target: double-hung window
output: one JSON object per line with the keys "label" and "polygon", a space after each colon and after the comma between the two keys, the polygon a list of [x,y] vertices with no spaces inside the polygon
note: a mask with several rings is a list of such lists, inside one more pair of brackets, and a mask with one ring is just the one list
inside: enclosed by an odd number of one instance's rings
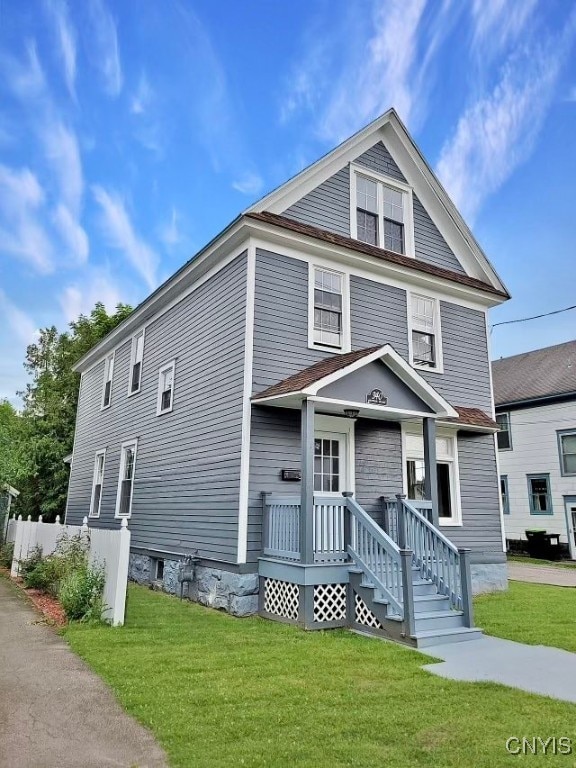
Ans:
{"label": "double-hung window", "polygon": [[172,411],[173,407],[174,391],[175,369],[175,360],[160,368],[157,399],[157,416]]}
{"label": "double-hung window", "polygon": [[142,372],[144,341],[144,329],[132,338],[129,389],[129,395],[139,392],[141,387]]}
{"label": "double-hung window", "polygon": [[508,483],[508,475],[500,475],[500,489],[502,504],[503,514],[508,515],[510,514],[509,494]]}
{"label": "double-hung window", "polygon": [[553,510],[552,505],[549,474],[545,473],[537,475],[535,474],[527,475],[530,512],[533,515],[553,515]]}
{"label": "double-hung window", "polygon": [[497,435],[498,450],[512,450],[512,443],[510,421],[510,413],[501,413],[496,415],[496,420],[499,427],[499,431]]}
{"label": "double-hung window", "polygon": [[352,192],[351,208],[352,216],[352,236],[361,241],[404,255],[414,256],[412,197],[411,189],[406,185],[393,179],[352,166],[351,188]]}
{"label": "double-hung window", "polygon": [[314,266],[310,275],[309,339],[309,346],[330,349],[336,351],[348,351],[349,345],[349,329],[347,295],[347,275],[330,269]]}
{"label": "double-hung window", "polygon": [[564,430],[558,432],[558,441],[560,458],[561,474],[564,476],[569,476],[576,475],[576,429]]}
{"label": "double-hung window", "polygon": [[409,303],[410,307],[410,339],[411,364],[415,367],[442,372],[442,352],[439,303],[437,299],[416,294],[411,294]]}
{"label": "double-hung window", "polygon": [[133,493],[134,478],[137,449],[137,440],[132,440],[123,443],[121,447],[120,466],[115,515],[117,517],[130,517],[131,513]]}
{"label": "double-hung window", "polygon": [[113,379],[114,357],[113,353],[106,357],[104,369],[104,378],[101,409],[107,408],[111,405],[112,383]]}
{"label": "double-hung window", "polygon": [[100,511],[103,483],[104,479],[105,457],[105,450],[96,452],[93,476],[93,482],[89,515],[91,517],[99,517]]}

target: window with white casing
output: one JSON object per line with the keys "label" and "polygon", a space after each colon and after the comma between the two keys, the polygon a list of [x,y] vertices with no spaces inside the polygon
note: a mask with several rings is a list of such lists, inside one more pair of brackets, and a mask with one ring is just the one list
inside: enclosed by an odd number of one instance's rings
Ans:
{"label": "window with white casing", "polygon": [[439,372],[443,371],[442,350],[439,304],[437,299],[416,294],[410,294],[409,307],[409,342],[411,363],[414,367]]}
{"label": "window with white casing", "polygon": [[108,408],[111,404],[113,374],[114,362],[114,353],[105,358],[103,390],[101,409]]}
{"label": "window with white casing", "polygon": [[171,412],[173,408],[175,372],[175,361],[173,361],[160,368],[159,373],[159,377],[157,401],[157,415]]}
{"label": "window with white casing", "polygon": [[96,452],[93,477],[93,482],[89,515],[91,517],[99,517],[100,513],[101,502],[103,485],[105,464],[105,450]]}
{"label": "window with white casing", "polygon": [[143,360],[144,338],[144,329],[132,338],[130,373],[129,386],[128,395],[135,394],[140,391],[141,385]]}
{"label": "window with white casing", "polygon": [[496,420],[500,430],[497,434],[497,444],[499,450],[512,450],[512,441],[510,421],[510,413],[501,413],[496,415]]}
{"label": "window with white casing", "polygon": [[351,190],[351,228],[352,236],[359,240],[403,255],[414,256],[412,191],[408,186],[395,180],[352,167]]}
{"label": "window with white casing", "polygon": [[347,275],[325,268],[314,266],[311,270],[310,278],[309,333],[309,346],[338,351],[348,351],[349,345],[349,325],[348,290]]}
{"label": "window with white casing", "polygon": [[[439,509],[439,522],[444,525],[461,525],[461,513],[457,448],[457,440],[455,435],[438,435],[436,439],[438,493]],[[405,460],[404,464],[405,482],[405,493],[409,499],[424,500],[425,478],[424,445],[421,433],[405,431],[404,436]]]}
{"label": "window with white casing", "polygon": [[137,440],[124,442],[121,447],[120,469],[118,484],[115,517],[131,517],[135,468],[137,449]]}

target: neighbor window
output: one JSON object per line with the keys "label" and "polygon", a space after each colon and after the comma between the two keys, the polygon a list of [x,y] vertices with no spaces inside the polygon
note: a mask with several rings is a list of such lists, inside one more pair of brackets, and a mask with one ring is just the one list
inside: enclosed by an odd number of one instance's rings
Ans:
{"label": "neighbor window", "polygon": [[[436,440],[438,497],[439,508],[438,512],[440,521],[445,524],[457,525],[461,523],[458,493],[458,475],[456,441],[453,436],[438,436]],[[425,470],[423,437],[419,434],[407,433],[405,437],[406,451],[406,491],[408,499],[421,500],[425,499]]]}
{"label": "neighbor window", "polygon": [[105,450],[96,452],[93,476],[93,482],[89,515],[91,517],[99,517],[100,511],[103,484],[105,461]]}
{"label": "neighbor window", "polygon": [[106,357],[104,371],[104,379],[102,401],[102,409],[108,408],[111,404],[111,398],[113,374],[114,362],[114,353]]}
{"label": "neighbor window", "polygon": [[496,420],[499,427],[499,431],[497,434],[497,441],[499,450],[511,450],[512,446],[510,422],[510,413],[501,413],[496,415]]}
{"label": "neighbor window", "polygon": [[119,481],[118,483],[116,507],[116,517],[129,517],[131,513],[135,466],[137,447],[137,441],[130,441],[122,444],[121,449]]}
{"label": "neighbor window", "polygon": [[576,429],[571,430],[565,430],[558,432],[558,437],[560,457],[561,473],[564,476],[576,475]]}
{"label": "neighbor window", "polygon": [[553,514],[550,487],[550,479],[548,474],[543,474],[539,475],[527,475],[528,485],[528,489],[530,509],[530,513],[534,515],[549,515]]}
{"label": "neighbor window", "polygon": [[330,348],[336,351],[343,351],[346,345],[345,322],[345,302],[346,276],[341,273],[324,268],[314,267],[311,275],[313,282],[310,293],[311,303],[310,309],[311,331],[309,338],[309,345]]}
{"label": "neighbor window", "polygon": [[441,371],[442,367],[439,304],[437,299],[416,294],[410,294],[410,328],[411,360],[413,367],[424,368],[436,371]]}
{"label": "neighbor window", "polygon": [[129,394],[134,394],[140,391],[142,374],[143,353],[144,345],[144,332],[143,330],[132,338],[130,373],[129,388]]}
{"label": "neighbor window", "polygon": [[395,180],[353,167],[352,172],[351,187],[353,191],[352,206],[352,232],[358,240],[401,254],[414,255],[412,213],[412,199],[410,187]]}
{"label": "neighbor window", "polygon": [[502,504],[503,514],[508,515],[510,514],[509,498],[508,483],[508,476],[503,474],[500,478],[500,489]]}
{"label": "neighbor window", "polygon": [[172,411],[173,406],[175,367],[175,360],[159,369],[159,378],[157,402],[157,415]]}

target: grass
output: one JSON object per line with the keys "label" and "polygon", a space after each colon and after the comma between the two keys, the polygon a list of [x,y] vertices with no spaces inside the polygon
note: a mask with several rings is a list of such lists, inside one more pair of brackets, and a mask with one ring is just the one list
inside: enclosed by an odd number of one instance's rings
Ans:
{"label": "grass", "polygon": [[576,569],[576,562],[572,561],[552,561],[535,558],[531,558],[527,556],[515,555],[508,555],[507,560],[513,563],[520,563],[525,565],[542,566],[567,568]]}
{"label": "grass", "polygon": [[484,596],[475,600],[475,621],[486,633],[525,643],[548,645],[576,652],[576,588],[561,587],[510,581],[508,591]]}
{"label": "grass", "polygon": [[[140,587],[130,586],[126,626],[118,629],[71,624],[64,632],[70,644],[111,686],[124,708],[152,730],[168,754],[172,768],[278,767],[292,766],[316,768],[348,766],[402,768],[417,766],[474,766],[480,768],[516,765],[519,758],[506,753],[505,742],[511,736],[573,735],[576,706],[487,683],[461,683],[437,677],[421,669],[431,659],[401,646],[362,637],[346,631],[310,632],[255,617],[243,620]],[[530,765],[550,764],[550,756],[536,755],[530,757]],[[554,766],[573,765],[573,756],[555,756]]]}

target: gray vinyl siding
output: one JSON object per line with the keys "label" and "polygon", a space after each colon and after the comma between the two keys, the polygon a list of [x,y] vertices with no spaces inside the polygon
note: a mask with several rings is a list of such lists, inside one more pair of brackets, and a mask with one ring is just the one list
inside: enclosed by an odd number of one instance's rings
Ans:
{"label": "gray vinyl siding", "polygon": [[[350,237],[350,172],[347,166],[334,175],[282,213],[289,218]],[[463,274],[465,271],[432,220],[417,196],[413,193],[415,256],[419,260]],[[380,141],[353,162],[405,183],[406,180],[385,146]]]}
{"label": "gray vinyl siding", "polygon": [[[83,376],[67,512],[67,522],[78,523],[89,510],[95,451],[107,449],[100,519],[92,524],[109,527],[120,523],[114,519],[121,442],[138,437],[132,513],[128,526],[132,532],[132,546],[178,553],[197,549],[203,557],[235,562],[237,555],[246,286],[246,257],[244,253],[146,328],[141,392],[127,397],[131,343],[130,338],[116,350],[111,408],[100,411],[104,363],[97,365]],[[173,412],[156,416],[159,367],[175,358],[176,362]]]}
{"label": "gray vinyl siding", "polygon": [[387,285],[356,276],[350,276],[350,316],[352,349],[362,349],[377,345],[389,344],[403,357],[408,358],[407,305],[406,291],[396,287]]}
{"label": "gray vinyl siding", "polygon": [[383,519],[381,496],[393,497],[402,492],[403,481],[402,474],[402,456],[401,433],[399,424],[391,422],[383,422],[361,419],[355,424],[355,451],[356,455],[355,466],[356,481],[355,483],[356,497],[361,506],[382,526]]}

